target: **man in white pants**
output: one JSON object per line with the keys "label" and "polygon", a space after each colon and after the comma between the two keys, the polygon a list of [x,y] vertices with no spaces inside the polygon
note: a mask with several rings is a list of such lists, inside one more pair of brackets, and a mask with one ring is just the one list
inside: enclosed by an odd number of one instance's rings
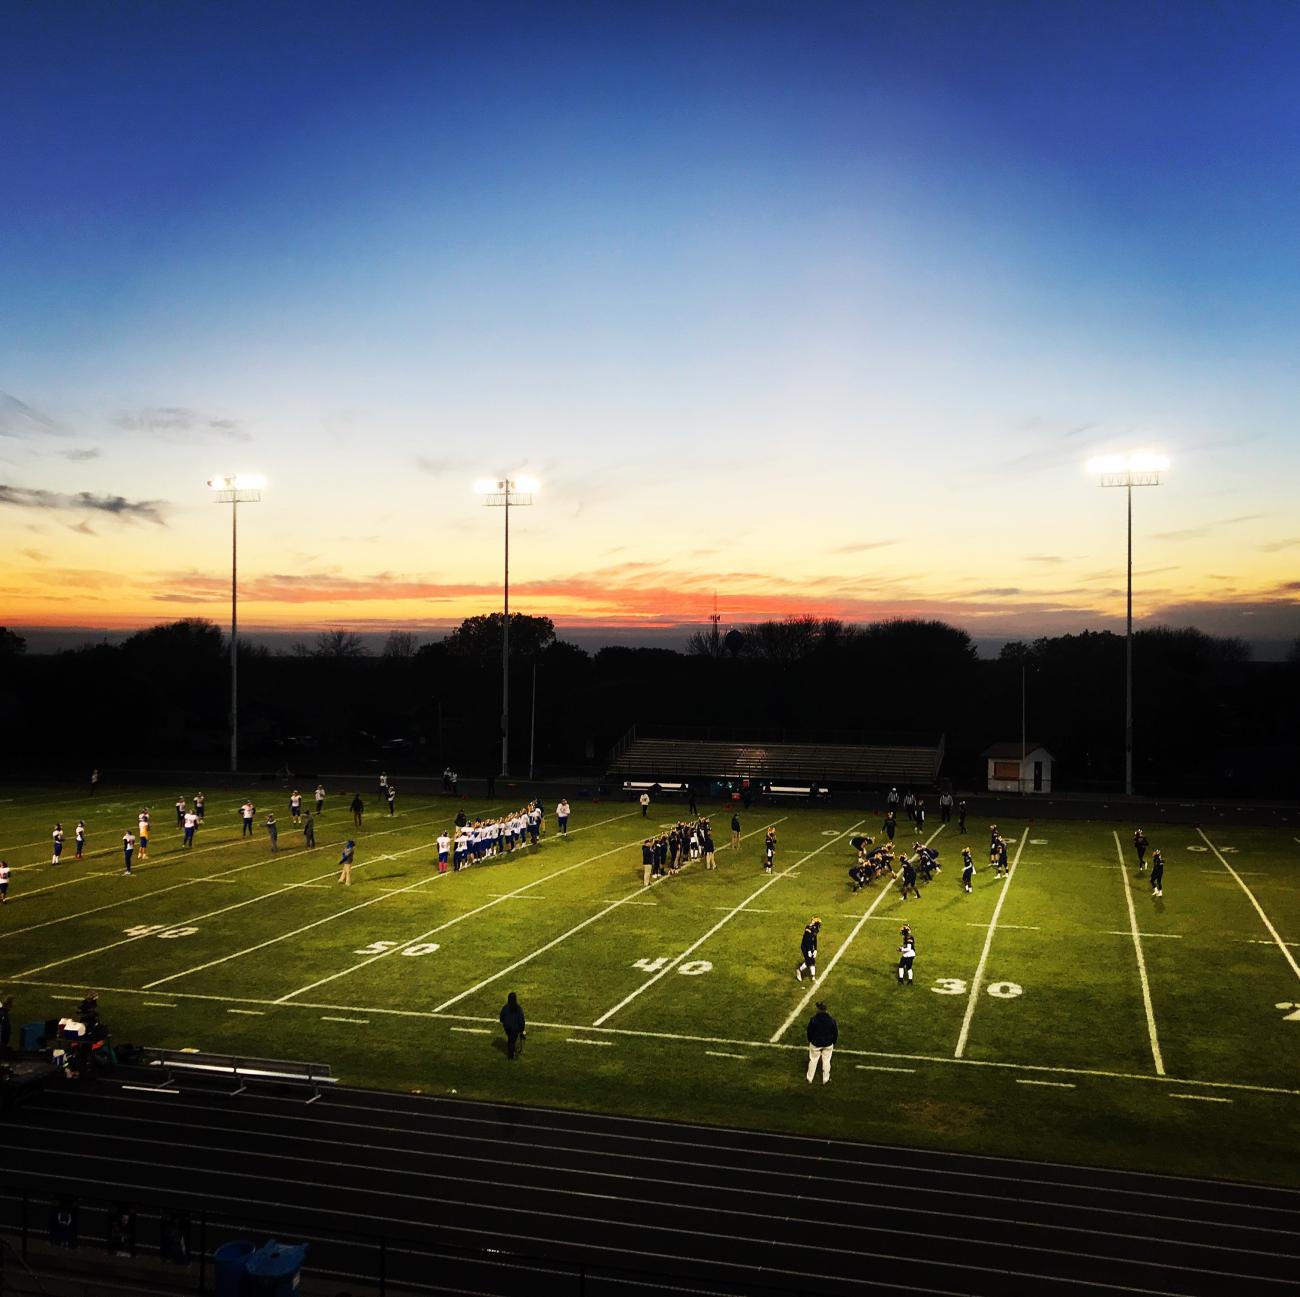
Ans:
{"label": "man in white pants", "polygon": [[829,1083],[833,1049],[838,1039],[838,1029],[835,1019],[829,1014],[825,1001],[819,1001],[816,1006],[817,1011],[809,1021],[807,1032],[809,1047],[809,1059],[807,1071],[807,1080],[810,1085],[814,1081],[819,1061],[822,1067],[822,1084]]}

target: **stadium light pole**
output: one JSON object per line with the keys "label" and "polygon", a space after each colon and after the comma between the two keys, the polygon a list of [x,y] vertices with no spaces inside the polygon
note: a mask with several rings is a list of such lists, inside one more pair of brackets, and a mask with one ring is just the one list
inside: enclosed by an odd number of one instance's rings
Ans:
{"label": "stadium light pole", "polygon": [[1169,459],[1162,454],[1145,450],[1135,450],[1128,453],[1095,457],[1087,462],[1087,471],[1098,476],[1102,487],[1123,487],[1127,492],[1127,595],[1125,661],[1126,670],[1125,693],[1125,791],[1130,797],[1133,793],[1133,718],[1132,705],[1133,683],[1132,660],[1132,488],[1161,485],[1160,475],[1169,468]]}
{"label": "stadium light pole", "polygon": [[522,476],[517,478],[481,479],[475,485],[475,490],[482,498],[485,506],[503,508],[504,524],[504,542],[502,692],[501,732],[502,737],[501,777],[508,777],[509,753],[509,516],[511,507],[530,506],[533,502],[532,497],[540,485],[531,477]]}
{"label": "stadium light pole", "polygon": [[259,502],[267,480],[260,475],[236,474],[210,477],[207,484],[214,493],[214,502],[231,505],[232,539],[230,674],[230,769],[233,774],[238,771],[238,720],[237,669],[237,512],[239,503]]}

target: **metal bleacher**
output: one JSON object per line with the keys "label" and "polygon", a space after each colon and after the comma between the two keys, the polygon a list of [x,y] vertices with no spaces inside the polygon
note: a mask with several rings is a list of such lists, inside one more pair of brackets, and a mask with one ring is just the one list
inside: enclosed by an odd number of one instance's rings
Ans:
{"label": "metal bleacher", "polygon": [[942,737],[936,745],[827,744],[786,742],[750,743],[630,736],[611,757],[611,774],[644,780],[679,781],[684,778],[743,779],[789,783],[824,783],[848,788],[887,784],[930,786],[936,782],[945,749]]}

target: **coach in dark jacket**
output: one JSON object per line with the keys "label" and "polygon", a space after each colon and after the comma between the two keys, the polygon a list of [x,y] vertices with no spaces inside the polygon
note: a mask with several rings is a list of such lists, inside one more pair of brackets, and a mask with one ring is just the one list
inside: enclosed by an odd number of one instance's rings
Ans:
{"label": "coach in dark jacket", "polygon": [[507,1046],[507,1058],[513,1060],[516,1056],[518,1041],[525,1036],[525,1015],[517,1000],[516,992],[510,992],[499,1016],[506,1034]]}
{"label": "coach in dark jacket", "polygon": [[824,1084],[829,1082],[832,1051],[838,1040],[838,1030],[836,1020],[829,1014],[825,1001],[820,1001],[816,1005],[817,1011],[809,1021],[807,1032],[809,1047],[809,1059],[807,1071],[807,1081],[811,1084],[815,1078],[818,1062],[822,1064]]}

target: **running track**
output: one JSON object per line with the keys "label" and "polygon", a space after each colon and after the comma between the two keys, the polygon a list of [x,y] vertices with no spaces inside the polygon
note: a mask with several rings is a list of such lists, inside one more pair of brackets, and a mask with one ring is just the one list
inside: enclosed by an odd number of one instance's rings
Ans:
{"label": "running track", "polygon": [[[85,1217],[93,1205],[134,1201],[142,1214],[179,1206],[207,1216],[207,1249],[236,1237],[311,1239],[308,1274],[330,1279],[318,1292],[372,1291],[382,1263],[389,1293],[806,1294],[936,1293],[1036,1297],[1098,1293],[1222,1294],[1295,1292],[1300,1275],[1300,1191],[1015,1161],[340,1088],[307,1106],[299,1096],[247,1093],[234,1098],[186,1082],[175,1095],[123,1089],[109,1081],[90,1088],[56,1087],[0,1120],[0,1223],[12,1235],[23,1190],[31,1194],[34,1231],[43,1232],[50,1195],[76,1191]],[[82,1237],[97,1247],[96,1232],[83,1220]]]}

